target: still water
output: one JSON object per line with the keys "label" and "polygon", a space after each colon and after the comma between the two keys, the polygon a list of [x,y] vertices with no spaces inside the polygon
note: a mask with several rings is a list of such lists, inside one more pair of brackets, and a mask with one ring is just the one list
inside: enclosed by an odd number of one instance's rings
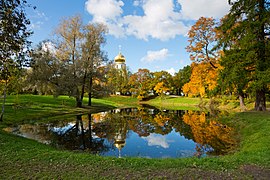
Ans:
{"label": "still water", "polygon": [[70,119],[60,119],[56,122],[51,123],[29,124],[21,125],[12,129],[13,133],[27,138],[34,139],[38,141],[61,149],[98,154],[102,156],[131,157],[162,158],[167,158],[190,157],[194,156],[201,157],[211,155],[222,155],[227,153],[234,147],[236,143],[233,137],[234,132],[233,128],[218,122],[217,118],[212,116],[208,113],[195,111],[167,110],[162,111],[152,108],[129,108],[125,109],[118,109],[94,114],[78,115]]}

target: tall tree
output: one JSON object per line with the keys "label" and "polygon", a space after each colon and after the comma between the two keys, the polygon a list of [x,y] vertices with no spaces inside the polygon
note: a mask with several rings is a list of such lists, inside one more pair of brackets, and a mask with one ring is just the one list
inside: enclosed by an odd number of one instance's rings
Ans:
{"label": "tall tree", "polygon": [[212,18],[201,17],[191,28],[188,33],[188,37],[189,45],[185,48],[188,50],[186,51],[190,53],[190,59],[196,63],[205,62],[210,63],[215,69],[215,64],[217,61],[219,57],[219,50],[215,47],[217,43],[218,33],[217,29],[216,28],[217,25],[214,19]]}
{"label": "tall tree", "polygon": [[84,25],[83,38],[84,42],[82,44],[82,58],[81,60],[82,64],[81,69],[83,72],[82,86],[81,95],[81,102],[83,99],[85,90],[86,82],[88,82],[88,95],[89,99],[88,101],[88,105],[91,106],[91,100],[93,92],[93,77],[97,77],[99,71],[97,71],[99,66],[101,66],[103,62],[107,60],[105,54],[101,49],[101,45],[104,45],[106,41],[105,36],[107,32],[107,28],[102,24],[89,24],[85,26]]}
{"label": "tall tree", "polygon": [[[229,61],[223,65],[230,64],[237,62],[244,64],[244,68],[238,69],[238,71],[247,71],[250,77],[249,81],[250,85],[254,90],[256,95],[255,106],[255,110],[260,111],[266,111],[266,98],[267,86],[270,82],[269,71],[270,73],[270,64],[269,62],[270,58],[267,54],[266,50],[269,45],[270,25],[270,0],[238,0],[236,1],[230,1],[231,7],[229,14],[224,18],[220,27],[221,32],[224,36],[221,38],[220,43],[223,47],[224,51],[224,57],[228,56],[232,57],[237,56],[241,53],[241,59],[233,58],[223,58],[223,61]],[[230,67],[228,66],[223,67],[228,69]],[[239,79],[240,84],[242,80]],[[229,69],[227,72],[230,73]]]}
{"label": "tall tree", "polygon": [[3,100],[1,113],[0,117],[0,121],[4,120],[3,119],[6,96],[6,92],[9,80],[13,73],[19,68],[19,69],[24,65],[26,61],[25,54],[28,52],[24,50],[29,48],[30,42],[26,39],[31,35],[31,31],[27,30],[27,26],[31,23],[26,17],[25,11],[24,7],[28,6],[26,0],[1,0],[0,3],[0,71],[0,83],[3,83]]}
{"label": "tall tree", "polygon": [[56,27],[55,34],[58,40],[57,45],[57,58],[62,60],[65,64],[67,68],[65,69],[68,71],[63,72],[68,78],[67,79],[69,86],[66,87],[71,89],[68,90],[70,96],[76,97],[77,107],[81,107],[82,105],[82,100],[80,95],[80,91],[79,87],[81,82],[78,80],[81,75],[79,71],[80,61],[82,53],[81,54],[81,49],[80,44],[82,40],[82,20],[80,16],[77,15],[72,17],[68,18],[62,20],[57,28]]}
{"label": "tall tree", "polygon": [[106,29],[104,25],[98,24],[93,24],[83,25],[82,20],[80,16],[72,16],[74,17],[67,18],[61,21],[55,32],[57,40],[53,49],[43,48],[44,43],[37,48],[33,54],[32,68],[33,79],[40,84],[46,84],[52,87],[55,95],[65,94],[76,98],[76,107],[82,107],[82,103],[85,93],[88,87],[89,101],[89,105],[91,105],[91,100],[93,88],[93,79],[97,80],[97,76],[104,71],[99,69],[101,64],[106,58],[104,51],[102,51],[100,46],[105,43],[105,37]]}
{"label": "tall tree", "polygon": [[219,38],[219,33],[216,28],[217,24],[213,18],[209,18],[201,17],[191,28],[188,33],[188,38],[189,44],[186,49],[190,54],[190,59],[195,62],[191,64],[191,69],[192,73],[190,77],[191,81],[183,86],[184,94],[191,96],[195,96],[199,95],[202,97],[208,92],[214,89],[217,84],[217,72],[219,67],[218,63],[220,56],[220,50],[216,48],[217,40],[218,36]]}

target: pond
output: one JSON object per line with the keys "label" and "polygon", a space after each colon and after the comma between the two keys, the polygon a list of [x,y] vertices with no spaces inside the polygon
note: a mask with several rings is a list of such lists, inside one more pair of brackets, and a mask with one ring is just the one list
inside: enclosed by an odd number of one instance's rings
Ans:
{"label": "pond", "polygon": [[163,158],[169,158],[190,157],[194,156],[201,157],[212,155],[223,155],[231,151],[235,145],[234,132],[233,128],[219,122],[216,117],[212,116],[208,113],[196,111],[168,110],[160,110],[153,108],[148,108],[143,107],[139,108],[135,108],[117,109],[94,114],[78,115],[70,119],[63,119],[59,118],[58,122],[20,125],[10,130],[15,134],[28,138],[62,149],[82,152],[87,152],[97,154],[103,156],[130,157]]}

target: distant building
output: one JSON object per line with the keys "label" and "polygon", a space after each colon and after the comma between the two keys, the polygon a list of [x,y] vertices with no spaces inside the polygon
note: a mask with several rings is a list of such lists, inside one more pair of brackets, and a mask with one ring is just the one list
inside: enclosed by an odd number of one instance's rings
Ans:
{"label": "distant building", "polygon": [[125,86],[126,86],[128,79],[127,74],[126,63],[126,59],[123,54],[122,56],[121,50],[121,46],[119,46],[119,51],[118,55],[114,58],[114,68],[120,71],[120,76],[116,76],[119,78],[120,78],[118,82],[117,88],[118,90],[114,93],[117,95],[127,94],[129,92],[127,92],[123,89],[121,88]]}
{"label": "distant building", "polygon": [[125,65],[126,59],[125,58],[121,53],[120,51],[119,54],[114,58],[115,68],[118,69],[122,70],[126,70],[126,63]]}

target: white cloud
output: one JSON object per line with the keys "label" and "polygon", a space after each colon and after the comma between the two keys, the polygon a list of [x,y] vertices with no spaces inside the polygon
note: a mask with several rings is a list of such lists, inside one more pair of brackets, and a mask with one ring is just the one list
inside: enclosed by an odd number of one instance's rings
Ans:
{"label": "white cloud", "polygon": [[134,1],[133,6],[142,6],[143,12],[144,10],[144,15],[140,16],[136,15],[130,15],[122,16],[123,12],[122,8],[124,5],[123,1],[113,0],[89,0],[85,3],[87,11],[93,16],[93,22],[97,22],[106,24],[109,29],[109,33],[117,37],[122,37],[126,35],[132,35],[139,39],[148,40],[149,37],[162,40],[167,40],[181,34],[184,35],[188,31],[188,27],[183,24],[180,20],[181,15],[174,11],[174,5],[173,0],[159,0],[158,2],[155,0],[138,0]]}
{"label": "white cloud", "polygon": [[176,71],[174,68],[170,68],[169,70],[165,70],[172,75],[175,75]]}
{"label": "white cloud", "polygon": [[130,15],[123,17],[123,21],[126,26],[126,33],[129,35],[133,35],[140,39],[148,40],[149,37],[162,40],[167,40],[173,38],[177,35],[184,35],[188,31],[188,27],[186,26],[180,21],[181,15],[180,13],[174,11],[174,4],[172,0],[159,0],[158,2],[155,0],[144,0],[142,7],[144,12],[143,16]]}
{"label": "white cloud", "polygon": [[136,15],[136,13],[125,15],[123,8],[124,6],[124,1],[120,0],[88,0],[85,4],[87,10],[93,17],[92,22],[104,23],[108,28],[110,34],[116,37],[124,37],[129,35],[134,36],[139,39],[147,40],[150,38],[158,39],[163,41],[174,38],[178,35],[186,35],[190,27],[186,24],[186,20],[195,20],[203,16],[218,18],[222,17],[228,12],[229,8],[227,1],[215,0],[178,0],[177,2],[174,0],[133,0],[133,8],[142,8],[144,14],[140,15]]}
{"label": "white cloud", "polygon": [[183,16],[183,18],[188,19],[196,20],[203,16],[206,17],[220,18],[222,17],[229,12],[230,7],[227,0],[223,0],[183,0],[178,0],[178,3],[182,6],[181,13]]}
{"label": "white cloud", "polygon": [[122,26],[122,25],[119,20],[123,12],[122,6],[124,6],[124,5],[123,1],[113,0],[89,0],[85,3],[86,9],[93,17],[93,22],[103,23],[103,24],[107,25],[108,29],[109,29],[109,33],[117,37],[121,37],[124,36],[124,32]]}
{"label": "white cloud", "polygon": [[168,51],[169,50],[164,48],[158,51],[147,51],[147,55],[142,58],[141,61],[144,62],[152,62],[157,60],[161,60],[164,59],[169,56]]}
{"label": "white cloud", "polygon": [[94,22],[95,21],[102,21],[110,19],[112,19],[112,20],[121,15],[123,12],[122,8],[121,7],[125,4],[121,1],[111,0],[88,0],[85,4],[88,12],[93,15]]}
{"label": "white cloud", "polygon": [[165,137],[160,135],[151,134],[147,137],[144,137],[144,139],[146,139],[148,143],[149,146],[160,146],[164,148],[169,148],[169,145]]}

